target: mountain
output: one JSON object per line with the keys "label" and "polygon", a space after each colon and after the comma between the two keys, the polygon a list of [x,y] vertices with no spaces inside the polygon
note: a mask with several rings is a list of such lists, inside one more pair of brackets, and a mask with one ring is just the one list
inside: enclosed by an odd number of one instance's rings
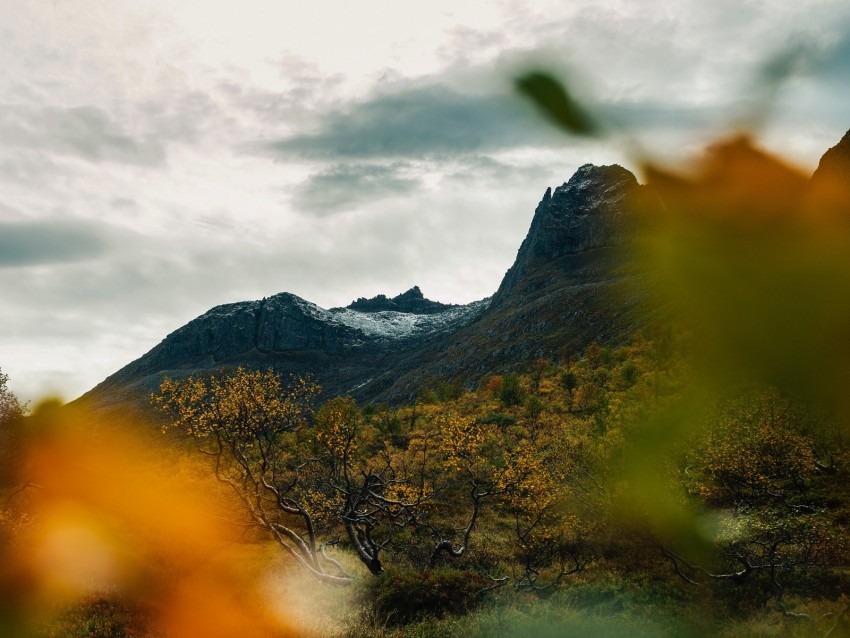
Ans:
{"label": "mountain", "polygon": [[474,383],[486,375],[520,367],[538,356],[558,360],[578,354],[594,340],[607,345],[620,342],[647,321],[646,312],[633,272],[624,272],[622,243],[626,241],[634,208],[645,205],[645,189],[628,170],[618,166],[599,166],[583,165],[568,181],[553,191],[549,188],[536,208],[528,233],[513,264],[484,312],[473,322],[436,341],[424,345],[417,355],[416,366],[409,370],[394,370],[377,378],[364,388],[378,400],[390,402],[414,396],[418,388],[457,378]]}
{"label": "mountain", "polygon": [[274,368],[282,373],[313,374],[325,389],[326,396],[349,394],[362,401],[400,402],[412,399],[420,389],[457,378],[472,386],[486,374],[501,372],[536,357],[558,358],[581,350],[595,339],[606,344],[620,340],[639,324],[639,299],[633,296],[612,297],[625,276],[618,271],[619,245],[627,238],[631,209],[636,206],[644,188],[629,171],[619,166],[595,166],[587,164],[554,191],[548,188],[536,209],[528,233],[512,266],[493,297],[465,305],[444,304],[426,299],[417,286],[395,297],[360,298],[343,308],[325,309],[287,292],[266,299],[219,305],[177,330],[142,357],[119,370],[79,399],[103,407],[128,404],[143,405],[165,376],[179,377],[235,367]]}
{"label": "mountain", "polygon": [[392,311],[416,314],[435,314],[458,306],[453,304],[445,304],[426,299],[417,285],[409,290],[390,299],[382,294],[370,299],[360,298],[348,305],[347,309],[370,313],[381,311]]}
{"label": "mountain", "polygon": [[839,183],[845,187],[850,183],[850,131],[848,131],[839,142],[838,144],[830,148],[822,157],[816,170],[812,176],[812,182],[816,184],[826,181],[831,181]]}

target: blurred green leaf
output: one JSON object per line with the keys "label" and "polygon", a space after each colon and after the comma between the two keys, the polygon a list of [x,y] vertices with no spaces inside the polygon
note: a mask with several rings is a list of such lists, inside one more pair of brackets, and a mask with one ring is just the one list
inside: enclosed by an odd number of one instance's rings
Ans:
{"label": "blurred green leaf", "polygon": [[585,109],[577,102],[573,98],[563,84],[548,73],[540,71],[531,71],[517,78],[515,84],[517,91],[527,97],[539,107],[548,118],[561,128],[572,134],[593,137],[601,135],[601,127]]}

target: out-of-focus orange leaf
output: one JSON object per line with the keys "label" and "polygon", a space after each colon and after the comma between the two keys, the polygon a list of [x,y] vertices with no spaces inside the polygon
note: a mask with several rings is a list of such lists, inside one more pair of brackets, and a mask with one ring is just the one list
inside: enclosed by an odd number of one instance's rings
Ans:
{"label": "out-of-focus orange leaf", "polygon": [[0,628],[8,635],[30,631],[32,622],[43,622],[44,616],[83,595],[94,592],[115,592],[147,610],[157,628],[175,638],[251,636],[286,636],[295,634],[286,618],[273,614],[256,581],[215,558],[222,549],[237,542],[233,527],[225,523],[228,510],[215,484],[196,476],[180,457],[162,447],[151,447],[151,439],[131,436],[132,424],[115,422],[106,428],[93,429],[88,414],[44,403],[28,420],[20,473],[39,488],[29,496],[31,523],[0,545]]}
{"label": "out-of-focus orange leaf", "polygon": [[814,185],[801,171],[758,149],[746,138],[735,138],[712,147],[690,172],[675,173],[653,166],[645,167],[648,185],[657,196],[656,204],[646,214],[639,267],[654,274],[654,302],[674,306],[680,313],[679,319],[696,330],[696,342],[701,348],[703,370],[720,384],[743,378],[758,380],[837,406],[850,378],[850,238],[850,209],[846,205],[850,184]]}

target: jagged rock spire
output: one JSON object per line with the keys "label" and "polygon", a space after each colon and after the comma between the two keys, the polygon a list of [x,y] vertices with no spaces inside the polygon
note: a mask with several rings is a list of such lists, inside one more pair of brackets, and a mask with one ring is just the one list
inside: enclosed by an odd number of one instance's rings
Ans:
{"label": "jagged rock spire", "polygon": [[364,312],[393,311],[420,314],[430,314],[442,311],[455,306],[451,304],[445,304],[425,298],[419,287],[415,285],[403,293],[391,298],[381,294],[369,299],[361,297],[347,306],[348,309]]}
{"label": "jagged rock spire", "polygon": [[632,173],[619,165],[601,166],[585,164],[565,183],[553,191],[549,187],[535,210],[528,234],[519,249],[516,261],[506,274],[494,299],[494,303],[506,295],[526,273],[537,265],[570,254],[576,254],[589,249],[619,244],[623,241],[627,218],[641,187]]}

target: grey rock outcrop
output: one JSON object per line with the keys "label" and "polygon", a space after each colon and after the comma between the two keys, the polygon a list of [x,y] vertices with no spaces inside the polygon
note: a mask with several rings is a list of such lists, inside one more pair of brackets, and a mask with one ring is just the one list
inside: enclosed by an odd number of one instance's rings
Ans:
{"label": "grey rock outcrop", "polygon": [[494,298],[494,305],[499,305],[508,296],[518,283],[538,266],[568,255],[622,243],[628,231],[629,211],[634,206],[641,188],[633,174],[619,165],[601,166],[587,164],[580,167],[568,182],[552,191],[548,189],[537,207],[527,236],[519,249],[516,261],[506,274]]}
{"label": "grey rock outcrop", "polygon": [[391,299],[382,294],[369,299],[361,297],[349,304],[346,308],[364,312],[391,311],[419,314],[430,314],[437,313],[456,306],[452,304],[445,304],[426,299],[418,286],[415,286]]}
{"label": "grey rock outcrop", "polygon": [[166,366],[181,366],[205,362],[211,365],[251,351],[266,352],[293,350],[321,350],[334,354],[342,353],[356,341],[355,331],[344,325],[324,321],[320,313],[311,311],[316,306],[290,293],[282,293],[267,299],[229,304],[217,306],[170,334],[157,346],[136,363],[143,364],[133,371],[154,370]]}

